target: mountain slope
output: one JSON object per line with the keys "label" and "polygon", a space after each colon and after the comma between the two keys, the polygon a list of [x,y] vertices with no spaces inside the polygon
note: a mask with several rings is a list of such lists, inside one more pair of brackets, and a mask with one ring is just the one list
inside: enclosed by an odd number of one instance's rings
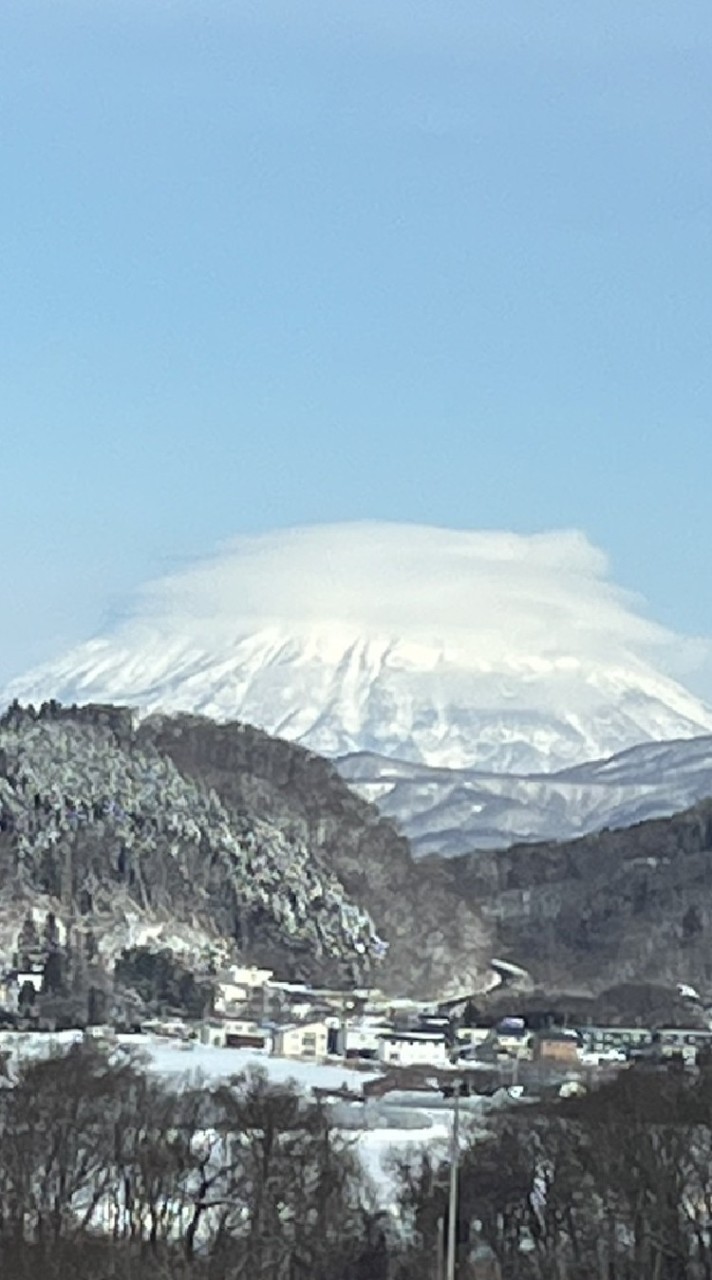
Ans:
{"label": "mountain slope", "polygon": [[445,861],[449,881],[465,902],[476,903],[494,930],[496,953],[525,966],[538,985],[594,990],[629,981],[666,984],[689,983],[708,993],[712,988],[709,936],[712,925],[712,802],[707,801],[671,818],[644,822],[626,830],[601,832],[573,842],[515,846],[505,851],[477,853]]}
{"label": "mountain slope", "polygon": [[221,720],[240,718],[331,757],[362,750],[441,767],[471,767],[490,772],[548,772],[614,753],[642,741],[694,736],[712,731],[712,712],[673,682],[634,662],[623,668],[569,657],[503,659],[497,666],[477,660],[472,652],[433,640],[416,643],[395,634],[365,636],[354,630],[326,625],[321,629],[268,629],[201,650],[192,642],[128,629],[117,637],[91,641],[62,660],[11,684],[5,695],[37,703],[53,696],[64,702],[127,702],[147,712],[190,712]]}
{"label": "mountain slope", "polygon": [[627,827],[645,819],[670,815],[712,795],[712,737],[703,737],[639,745],[611,758],[548,774],[490,774],[474,770],[438,769],[366,753],[344,757],[336,763],[343,777],[364,797],[377,805],[384,815],[394,820],[409,840],[416,857],[435,852],[449,857],[476,848],[504,848],[516,841],[565,840],[607,827]]}
{"label": "mountain slope", "polygon": [[395,990],[434,994],[481,983],[490,959],[489,933],[476,906],[463,905],[437,868],[425,870],[415,863],[407,843],[381,815],[343,782],[333,765],[313,753],[247,725],[222,725],[197,717],[154,716],[140,723],[138,741],[148,741],[173,761],[185,776],[197,778],[214,790],[229,812],[252,813],[277,825],[281,831],[298,838],[330,868],[351,898],[368,910],[380,935],[388,940],[388,953],[376,970],[376,982]]}
{"label": "mountain slope", "polygon": [[[109,962],[123,948],[159,934],[180,947],[183,933],[195,958],[237,950],[247,959],[266,961],[286,974],[332,981],[376,981],[396,989],[440,990],[459,968],[474,983],[487,965],[487,933],[476,910],[461,906],[450,890],[439,892],[415,865],[405,844],[369,805],[351,794],[332,767],[295,747],[239,726],[215,726],[201,720],[148,720],[136,730],[129,712],[98,706],[64,710],[54,704],[36,713],[13,706],[0,723],[0,953],[8,960],[22,913],[29,906],[90,926]],[[459,922],[456,936],[448,932],[453,918]],[[430,940],[424,952],[422,929]]]}
{"label": "mountain slope", "polygon": [[683,643],[633,612],[629,598],[606,580],[605,558],[575,531],[525,536],[366,523],[291,530],[238,540],[218,555],[146,588],[137,598],[133,614],[74,651],[11,683],[6,699],[129,703],[145,712],[198,713],[220,720],[242,719],[331,757],[366,751],[438,767],[517,773],[549,772],[613,754],[637,743],[712,733],[712,711],[655,667]]}
{"label": "mountain slope", "polygon": [[380,946],[369,915],[349,900],[335,876],[296,837],[287,837],[273,824],[228,813],[213,792],[180,774],[170,760],[149,747],[86,718],[12,711],[0,728],[3,769],[0,784],[4,885],[43,893],[56,901],[70,902],[98,923],[105,914],[112,922],[120,905],[135,918],[141,915],[197,926],[207,934],[251,947],[253,935],[263,925],[285,945],[334,963],[370,962]]}

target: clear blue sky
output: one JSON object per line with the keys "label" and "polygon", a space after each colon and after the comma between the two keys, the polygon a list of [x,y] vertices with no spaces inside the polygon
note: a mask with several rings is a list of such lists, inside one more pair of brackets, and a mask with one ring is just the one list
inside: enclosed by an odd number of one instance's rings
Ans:
{"label": "clear blue sky", "polygon": [[85,636],[138,584],[236,533],[296,523],[367,517],[525,531],[576,525],[611,554],[615,579],[644,593],[653,617],[686,632],[712,634],[712,398],[712,6],[709,0],[558,0],[53,0],[5,0],[0,16],[1,500],[3,599],[0,675],[9,675]]}

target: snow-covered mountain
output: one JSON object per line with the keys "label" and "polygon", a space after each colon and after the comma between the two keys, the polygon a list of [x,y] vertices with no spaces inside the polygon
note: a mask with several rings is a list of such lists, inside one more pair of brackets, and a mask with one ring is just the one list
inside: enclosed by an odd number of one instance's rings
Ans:
{"label": "snow-covered mountain", "polygon": [[503,655],[497,666],[477,660],[476,653],[434,641],[414,643],[397,635],[365,636],[332,625],[305,630],[269,628],[212,649],[197,649],[189,639],[130,633],[94,640],[58,662],[13,683],[6,696],[37,702],[53,696],[64,702],[124,702],[149,711],[189,711],[224,720],[238,718],[333,757],[362,750],[431,765],[457,768],[470,765],[492,772],[549,771],[613,753],[639,742],[712,733],[712,713],[673,682],[636,665],[608,667],[571,657],[519,659]]}
{"label": "snow-covered mountain", "polygon": [[238,717],[332,757],[364,751],[430,766],[522,773],[559,770],[642,742],[712,733],[712,711],[656,667],[656,657],[666,658],[676,639],[637,615],[626,596],[607,581],[605,560],[578,534],[569,532],[532,536],[368,524],[300,529],[240,540],[215,558],[144,590],[132,616],[60,659],[13,682],[5,691],[6,700],[130,703],[147,711],[191,711],[224,720]]}
{"label": "snow-covered mountain", "polygon": [[520,841],[567,840],[606,828],[626,827],[653,818],[666,817],[712,796],[712,736],[640,745],[615,756],[554,773],[534,775],[492,774],[471,770],[436,769],[366,753],[348,756],[336,762],[340,772],[350,785],[392,819],[407,836],[417,857],[436,852],[448,857],[476,849],[503,848]]}

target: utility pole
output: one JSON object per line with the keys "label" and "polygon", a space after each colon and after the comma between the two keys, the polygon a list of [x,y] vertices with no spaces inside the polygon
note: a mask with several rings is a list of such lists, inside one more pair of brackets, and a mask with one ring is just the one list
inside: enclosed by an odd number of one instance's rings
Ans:
{"label": "utility pole", "polygon": [[447,1242],[446,1275],[445,1280],[455,1280],[456,1271],[457,1237],[458,1193],[459,1185],[459,1164],[460,1158],[459,1139],[460,1103],[461,1080],[455,1080],[454,1085],[454,1106],[451,1141],[449,1187],[448,1223]]}
{"label": "utility pole", "polygon": [[341,1007],[339,1033],[342,1041],[341,1048],[341,1054],[344,1067],[348,1067],[348,1022],[349,1014],[354,1010],[354,1001],[343,995]]}

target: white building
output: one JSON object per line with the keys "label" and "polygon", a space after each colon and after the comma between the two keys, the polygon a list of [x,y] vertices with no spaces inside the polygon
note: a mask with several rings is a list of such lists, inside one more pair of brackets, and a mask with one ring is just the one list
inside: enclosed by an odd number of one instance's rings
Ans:
{"label": "white building", "polygon": [[216,1012],[223,1013],[245,1003],[249,993],[247,987],[236,983],[230,979],[220,976],[215,983],[215,990],[214,1007]]}
{"label": "white building", "polygon": [[43,969],[34,968],[29,970],[18,970],[15,980],[18,992],[22,990],[23,986],[27,984],[31,985],[36,993],[41,993],[43,982]]}
{"label": "white building", "polygon": [[299,1023],[292,1023],[277,1028],[274,1033],[274,1052],[276,1056],[291,1058],[306,1058],[319,1059],[327,1057],[328,1045],[328,1028],[325,1020],[312,1020]]}
{"label": "white building", "polygon": [[225,1013],[247,1002],[254,993],[265,989],[272,976],[272,970],[258,968],[254,966],[244,967],[234,965],[217,976],[215,984],[216,992],[214,1006],[217,1013]]}
{"label": "white building", "polygon": [[378,1061],[388,1065],[410,1066],[417,1065],[446,1065],[449,1061],[448,1049],[443,1035],[437,1032],[417,1031],[390,1031],[379,1034]]}
{"label": "white building", "polygon": [[269,983],[273,976],[273,970],[251,966],[247,967],[231,966],[228,972],[232,982],[249,990],[260,989]]}
{"label": "white building", "polygon": [[531,1058],[533,1045],[532,1036],[523,1018],[519,1017],[506,1017],[499,1022],[486,1043],[491,1044],[496,1054],[513,1058],[526,1059]]}
{"label": "white building", "polygon": [[345,1027],[332,1020],[338,1027],[336,1042],[338,1056],[346,1056],[357,1057],[361,1056],[378,1058],[380,1038],[391,1029],[388,1024],[380,1020],[363,1020],[349,1022]]}

